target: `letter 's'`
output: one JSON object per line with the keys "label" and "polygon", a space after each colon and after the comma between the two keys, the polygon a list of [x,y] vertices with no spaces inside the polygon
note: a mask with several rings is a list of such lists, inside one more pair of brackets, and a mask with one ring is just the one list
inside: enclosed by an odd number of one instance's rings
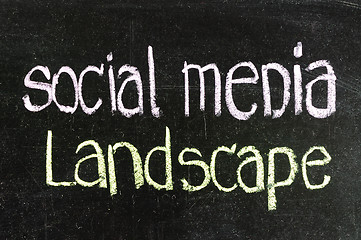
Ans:
{"label": "letter 's'", "polygon": [[43,90],[41,91],[46,91],[48,96],[48,102],[42,105],[35,105],[31,103],[29,95],[27,94],[22,98],[24,103],[25,108],[32,112],[38,112],[42,110],[51,104],[52,100],[52,88],[50,83],[39,82],[33,81],[30,78],[34,71],[41,71],[48,81],[49,79],[50,81],[50,72],[48,68],[48,67],[41,66],[37,66],[33,68],[27,73],[27,74],[24,79],[24,85],[29,88],[34,89]]}
{"label": "letter 's'", "polygon": [[205,162],[198,160],[193,160],[185,162],[184,159],[184,154],[188,152],[188,153],[192,153],[196,154],[201,157],[202,157],[201,153],[198,149],[194,148],[184,148],[179,155],[178,159],[180,164],[183,165],[192,166],[192,165],[201,167],[203,169],[204,175],[204,179],[202,183],[198,186],[194,186],[190,185],[186,179],[182,177],[181,181],[183,184],[183,190],[191,192],[194,191],[198,191],[206,187],[209,183],[211,179],[211,177],[209,171],[209,167]]}

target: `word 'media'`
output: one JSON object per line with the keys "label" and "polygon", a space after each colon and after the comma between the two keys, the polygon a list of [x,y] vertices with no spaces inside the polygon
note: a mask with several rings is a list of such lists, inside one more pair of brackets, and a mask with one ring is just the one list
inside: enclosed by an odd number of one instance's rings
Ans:
{"label": "word 'media'", "polygon": [[[208,186],[212,182],[221,191],[226,192],[230,192],[239,187],[246,193],[256,193],[266,190],[268,195],[268,210],[276,210],[277,206],[276,188],[290,186],[294,181],[296,175],[299,171],[299,166],[296,161],[296,157],[292,149],[287,147],[278,147],[270,149],[268,155],[268,173],[267,180],[265,180],[265,170],[262,156],[255,146],[245,146],[236,151],[238,145],[234,143],[231,147],[223,146],[218,147],[213,151],[209,166],[205,161],[199,160],[192,160],[186,161],[184,156],[189,154],[196,155],[201,159],[203,154],[196,148],[184,148],[178,155],[178,163],[182,166],[191,166],[200,168],[203,172],[203,179],[200,185],[191,185],[186,178],[179,179],[183,186],[183,190],[191,192],[198,191]],[[131,154],[133,165],[133,172],[135,188],[139,189],[146,183],[158,190],[173,190],[174,180],[172,176],[172,163],[173,165],[171,150],[172,149],[170,129],[167,126],[166,129],[164,145],[155,147],[148,152],[143,162],[137,148],[129,142],[118,142],[113,145],[109,144],[106,158],[103,151],[97,142],[93,140],[88,140],[79,144],[76,149],[77,155],[84,147],[94,149],[94,153],[81,158],[75,165],[74,172],[74,181],[67,181],[57,182],[53,180],[52,131],[48,131],[47,139],[46,158],[46,183],[50,186],[61,186],[68,187],[78,185],[86,187],[92,187],[97,186],[101,188],[108,188],[112,196],[118,193],[114,156],[118,148],[125,148],[129,150]],[[331,156],[323,146],[312,146],[303,156],[301,162],[301,168],[303,180],[306,188],[311,190],[324,188],[330,181],[331,177],[325,174],[322,183],[310,183],[309,177],[308,168],[315,166],[323,166],[328,164],[331,160]],[[241,157],[245,158],[239,165],[234,175],[235,181],[234,185],[230,187],[223,186],[217,179],[222,173],[216,168],[219,163],[219,153],[237,156],[240,160]],[[96,159],[98,172],[95,180],[91,182],[85,181],[79,176],[79,170],[81,165],[90,159]],[[283,155],[288,159],[289,167],[289,172],[287,178],[283,180],[276,179],[276,167],[275,160],[278,155]],[[152,177],[150,167],[150,161],[165,161],[165,183],[156,182]],[[256,169],[255,182],[255,186],[249,186],[245,183],[242,174],[242,169],[247,165]],[[156,152],[161,152],[165,155],[164,159],[158,159],[152,155]],[[313,156],[309,156],[315,152],[323,159],[312,160]]]}
{"label": "word 'media'", "polygon": [[[47,102],[42,104],[34,103],[28,93],[23,97],[24,107],[31,112],[40,112],[54,102],[60,111],[67,113],[75,113],[79,104],[83,112],[89,115],[94,114],[103,105],[103,99],[98,98],[94,106],[87,106],[82,88],[88,73],[93,72],[100,76],[107,75],[109,90],[110,108],[112,112],[118,111],[124,116],[129,118],[135,115],[142,115],[144,111],[144,106],[143,82],[138,68],[127,64],[120,67],[115,75],[112,64],[113,56],[111,52],[107,57],[107,63],[106,68],[103,63],[99,66],[87,66],[78,76],[70,66],[62,66],[52,77],[48,66],[36,66],[27,73],[24,79],[24,84],[27,88],[40,90],[47,93]],[[325,60],[319,60],[309,64],[304,70],[310,72],[322,67],[327,72],[320,75],[303,86],[301,67],[297,64],[293,66],[294,105],[295,116],[303,112],[303,100],[305,100],[306,109],[310,115],[316,118],[326,118],[336,111],[336,77],[329,61]],[[278,63],[268,63],[261,66],[261,73],[264,108],[264,116],[275,118],[281,117],[289,104],[291,96],[291,74],[285,67]],[[256,111],[258,107],[255,102],[246,110],[239,109],[234,102],[236,95],[232,90],[236,84],[257,84],[259,79],[259,72],[253,63],[248,61],[236,63],[227,73],[224,88],[226,105],[230,114],[238,120],[248,120]],[[216,64],[212,63],[202,67],[196,64],[188,64],[186,60],[182,70],[184,81],[184,115],[189,117],[190,107],[190,94],[189,89],[190,71],[198,71],[200,96],[199,109],[205,112],[205,72],[213,70],[214,90],[214,115],[220,116],[222,111],[222,93],[221,74]],[[160,117],[161,110],[157,103],[156,85],[153,49],[149,45],[148,50],[148,60],[149,98],[151,113],[156,118]],[[74,103],[70,106],[64,105],[57,100],[57,87],[61,75],[67,75],[71,78],[74,89]],[[269,73],[271,70],[277,73],[283,78],[283,93],[282,104],[279,109],[272,109]],[[313,100],[313,85],[318,82],[325,82],[327,86],[327,102],[326,107],[315,107]],[[123,97],[125,91],[135,91],[134,96],[138,104],[134,107],[124,106]],[[240,69],[247,69],[252,76],[236,78],[234,73]],[[302,55],[302,45],[300,41],[294,49],[294,57],[299,59]],[[40,72],[46,81],[36,81],[31,79],[33,72]],[[121,82],[120,88],[116,90],[116,81],[121,81],[122,77],[126,79]],[[136,90],[127,88],[128,84],[135,84]],[[302,93],[304,87],[306,94]],[[51,80],[51,83],[45,82]]]}

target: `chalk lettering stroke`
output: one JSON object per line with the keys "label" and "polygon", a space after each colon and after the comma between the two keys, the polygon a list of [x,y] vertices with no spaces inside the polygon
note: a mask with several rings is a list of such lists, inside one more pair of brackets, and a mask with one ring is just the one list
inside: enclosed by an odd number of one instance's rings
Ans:
{"label": "chalk lettering stroke", "polygon": [[[93,72],[103,78],[106,66],[102,63],[100,67],[94,66],[88,66],[81,72],[78,79],[73,69],[68,66],[63,66],[52,77],[48,66],[36,66],[27,73],[24,79],[24,85],[28,88],[42,91],[47,93],[47,102],[40,105],[32,102],[28,93],[23,98],[25,108],[32,112],[44,111],[53,101],[61,112],[73,114],[80,105],[83,112],[89,115],[96,113],[103,103],[103,99],[98,98],[94,106],[87,106],[84,99],[83,88],[85,78],[88,73]],[[120,67],[115,78],[114,67],[110,64],[114,56],[110,52],[107,57],[109,96],[110,109],[113,113],[118,111],[124,116],[129,118],[135,115],[143,115],[144,103],[143,84],[140,72],[137,67],[126,64]],[[336,111],[336,77],[333,68],[328,60],[318,60],[309,64],[304,70],[308,72],[321,68],[325,69],[326,73],[321,74],[304,86],[306,92],[305,97],[306,108],[309,114],[316,118],[326,118]],[[291,73],[285,67],[278,63],[268,63],[261,66],[262,87],[265,117],[279,118],[283,115],[291,99]],[[251,104],[250,110],[239,110],[234,101],[233,86],[241,84],[257,84],[259,79],[258,71],[252,62],[246,61],[235,64],[228,72],[226,76],[225,93],[225,102],[231,116],[239,120],[248,120],[256,111],[258,107],[256,103]],[[222,112],[221,105],[222,97],[221,74],[215,62],[202,67],[196,64],[189,64],[185,61],[182,71],[184,78],[184,115],[188,117],[190,113],[190,71],[198,71],[200,96],[199,103],[199,109],[205,112],[205,72],[214,71],[214,116],[220,116]],[[160,118],[162,112],[156,101],[156,84],[153,54],[153,48],[149,45],[148,52],[149,100],[152,117]],[[58,102],[56,93],[59,79],[62,74],[68,75],[72,81],[74,89],[74,105],[66,106]],[[294,112],[297,116],[303,112],[303,92],[301,67],[297,63],[293,68],[294,102]],[[281,108],[277,109],[272,109],[269,71],[279,74],[283,80],[283,95]],[[313,86],[323,82],[327,85],[327,102],[325,107],[315,107],[313,99]],[[135,96],[138,106],[131,108],[124,105],[123,97],[127,84],[135,84],[136,88]],[[239,69],[248,69],[253,74],[249,77],[234,78],[234,73]],[[51,83],[32,80],[31,75],[37,71],[41,72],[45,79]],[[302,58],[302,43],[298,42],[293,52],[295,58]],[[116,80],[120,79],[126,73],[126,79],[122,82],[118,92],[116,90]]]}
{"label": "chalk lettering stroke", "polygon": [[[278,147],[270,149],[268,155],[268,172],[267,181],[265,184],[265,173],[263,159],[260,153],[255,146],[244,146],[239,149],[235,143],[231,147],[221,146],[215,149],[212,153],[210,165],[201,160],[203,154],[196,148],[185,148],[178,154],[178,163],[183,166],[195,166],[201,168],[204,174],[203,182],[197,186],[193,186],[184,178],[180,179],[183,185],[183,190],[188,191],[198,191],[208,186],[212,182],[220,191],[227,192],[233,191],[239,187],[246,193],[255,193],[267,190],[268,194],[268,210],[276,210],[277,206],[276,188],[290,186],[294,181],[296,175],[299,171],[299,166],[296,160],[296,156],[291,148],[287,147]],[[118,142],[113,145],[109,144],[106,158],[102,150],[97,142],[93,140],[86,140],[78,145],[75,152],[77,154],[85,147],[94,148],[94,153],[81,158],[76,164],[74,170],[74,181],[67,181],[59,182],[53,180],[53,162],[52,151],[53,147],[52,134],[50,129],[47,134],[46,161],[46,181],[47,185],[57,187],[61,186],[68,187],[79,185],[85,187],[92,187],[97,186],[101,188],[108,188],[108,182],[111,196],[118,194],[114,155],[118,148],[125,148],[129,150],[131,154],[133,163],[133,172],[135,188],[138,189],[146,183],[158,190],[164,189],[168,191],[173,190],[172,164],[174,164],[171,157],[172,146],[170,129],[166,126],[165,141],[164,146],[156,146],[148,152],[145,158],[144,165],[137,148],[129,142]],[[307,171],[308,167],[327,165],[331,160],[331,156],[323,146],[312,146],[303,156],[300,164],[304,183],[307,189],[313,190],[324,188],[331,180],[331,176],[325,175],[321,184],[311,183],[309,180],[309,175]],[[240,158],[247,154],[247,157],[239,165],[234,175],[236,183],[231,187],[222,186],[216,178],[222,172],[217,172],[217,157],[219,153],[225,153],[229,155],[234,155]],[[96,159],[98,173],[95,180],[91,182],[84,181],[79,177],[79,173],[82,163],[91,159]],[[289,168],[288,178],[281,180],[276,179],[276,169],[275,158],[280,155],[284,155],[288,158]],[[151,175],[150,161],[165,161],[165,182],[161,183],[154,181]],[[244,182],[242,175],[242,168],[251,163],[255,163],[256,171],[255,186],[247,186]],[[197,155],[201,159],[186,161],[184,160],[184,156],[190,153]],[[317,152],[323,156],[323,159],[309,160],[310,156],[313,152]],[[156,159],[152,156],[156,151],[164,153],[165,159]]]}

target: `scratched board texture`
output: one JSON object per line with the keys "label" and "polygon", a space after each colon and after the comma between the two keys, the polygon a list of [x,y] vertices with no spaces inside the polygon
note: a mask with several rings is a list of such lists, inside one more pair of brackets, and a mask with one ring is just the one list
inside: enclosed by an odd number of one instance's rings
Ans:
{"label": "scratched board texture", "polygon": [[[1,0],[0,13],[0,239],[7,239],[284,239],[360,239],[361,215],[361,153],[360,149],[361,83],[361,5],[356,1],[187,1],[85,1],[81,0],[57,1],[13,1]],[[247,194],[239,187],[230,193],[219,191],[212,182],[204,189],[192,193],[182,190],[181,178],[185,178],[195,185],[200,184],[204,176],[200,167],[179,165],[177,156],[184,147],[198,148],[202,154],[201,160],[209,164],[213,150],[220,146],[231,147],[235,142],[238,150],[244,146],[253,145],[261,152],[265,166],[265,181],[267,181],[267,154],[271,148],[286,146],[293,149],[299,166],[303,155],[311,146],[324,146],[333,158],[328,165],[310,169],[313,183],[321,183],[325,174],[331,176],[331,181],[325,188],[312,191],[306,188],[300,170],[291,186],[276,188],[277,208],[274,212],[267,209],[267,191]],[[108,188],[58,187],[47,186],[45,166],[47,131],[53,131],[53,169],[54,181],[74,181],[74,165],[88,152],[74,153],[79,143],[92,139],[99,143],[106,156],[108,144],[126,141],[137,147],[143,162],[146,155],[153,147],[164,145],[166,127],[170,128],[174,187],[171,191],[157,190],[146,183],[139,189],[135,189],[131,156],[126,150],[119,150],[115,156],[118,193],[111,197]],[[290,71],[292,80],[293,65],[300,64],[304,70],[310,63],[322,59],[329,60],[334,69],[337,80],[336,112],[326,119],[317,119],[309,115],[303,102],[304,111],[295,117],[294,104],[293,79],[291,87],[291,100],[281,118],[264,117],[261,71],[262,65],[273,62],[280,63]],[[48,66],[52,76],[63,66],[70,66],[77,75],[88,65],[100,66],[103,62],[106,73],[101,77],[91,74],[84,83],[83,93],[89,106],[94,105],[99,96],[104,102],[95,114],[88,116],[79,108],[72,114],[61,112],[54,103],[40,112],[34,113],[25,109],[22,97],[27,94],[37,103],[46,103],[46,93],[24,87],[24,76],[34,67],[38,65]],[[144,94],[144,115],[127,118],[118,113],[111,113],[106,57],[111,51],[113,55],[112,65],[116,71],[126,63],[138,68],[142,78]],[[214,115],[214,81],[211,74],[206,73],[206,108],[204,112],[199,110],[199,80],[194,72],[190,76],[190,117],[184,117],[184,77],[182,72],[184,61],[202,66],[215,62],[222,73],[222,114],[218,117]],[[233,90],[235,102],[240,109],[248,110],[253,102],[258,104],[258,110],[249,120],[241,121],[231,116],[225,102],[225,80],[228,70],[241,61],[253,61],[260,76],[257,84],[245,84]],[[237,180],[236,171],[240,161],[237,157],[222,155],[217,159],[218,182],[230,188]],[[147,52],[148,46],[152,46],[154,54],[157,102],[162,111],[161,118],[153,118],[150,109]],[[74,89],[69,78],[62,77],[56,92],[58,101],[71,106],[74,101]],[[151,173],[156,182],[164,182],[164,156],[156,153],[151,162]],[[282,82],[278,74],[270,76],[273,108],[281,107]],[[98,175],[96,161],[90,161],[81,168],[81,177],[90,181]],[[276,178],[280,180],[288,176],[289,166],[284,158],[276,162]],[[326,89],[321,83],[314,92],[315,104],[325,107]],[[136,106],[135,88],[129,87],[124,96],[125,104]],[[241,172],[249,185],[254,184],[255,171],[253,166]],[[297,42],[303,43],[303,56],[297,60],[292,54]],[[302,70],[304,85],[323,72],[310,73]],[[34,75],[39,81],[45,81],[41,75]],[[118,79],[115,88],[121,87]]]}

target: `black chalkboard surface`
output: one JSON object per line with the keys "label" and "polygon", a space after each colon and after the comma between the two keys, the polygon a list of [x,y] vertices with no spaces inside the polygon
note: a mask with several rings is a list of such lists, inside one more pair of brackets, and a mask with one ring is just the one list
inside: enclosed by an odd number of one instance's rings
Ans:
{"label": "black chalkboard surface", "polygon": [[360,127],[361,81],[361,6],[358,1],[198,1],[86,1],[80,0],[58,1],[4,1],[0,10],[0,95],[1,99],[0,232],[0,239],[360,239],[361,215]]}

